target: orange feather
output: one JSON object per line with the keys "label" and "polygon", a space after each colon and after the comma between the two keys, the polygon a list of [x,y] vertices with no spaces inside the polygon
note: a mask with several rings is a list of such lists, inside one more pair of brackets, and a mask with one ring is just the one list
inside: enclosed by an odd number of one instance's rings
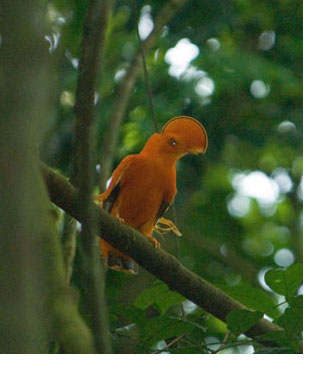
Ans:
{"label": "orange feather", "polygon": [[[177,192],[176,185],[176,172],[175,165],[178,159],[189,153],[195,154],[205,153],[208,143],[207,134],[203,126],[196,120],[190,117],[182,116],[173,118],[164,125],[161,134],[155,134],[150,137],[141,152],[135,155],[130,155],[123,159],[113,173],[112,178],[106,191],[95,198],[100,201],[101,206],[107,210],[111,215],[118,218],[123,222],[136,229],[151,240],[155,246],[159,246],[158,241],[152,237],[152,233],[158,220],[172,203]],[[137,264],[129,257],[128,257],[100,238],[101,253],[107,261],[109,267],[118,270],[137,274]]]}

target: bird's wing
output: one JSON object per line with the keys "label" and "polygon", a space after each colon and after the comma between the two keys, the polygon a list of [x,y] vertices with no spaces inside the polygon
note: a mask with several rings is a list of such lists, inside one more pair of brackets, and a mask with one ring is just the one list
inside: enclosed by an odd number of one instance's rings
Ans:
{"label": "bird's wing", "polygon": [[114,203],[117,198],[120,188],[119,183],[116,183],[114,187],[112,189],[109,195],[106,199],[103,200],[103,209],[110,213],[114,204]]}
{"label": "bird's wing", "polygon": [[118,195],[120,188],[119,184],[125,173],[132,162],[135,155],[130,155],[125,157],[118,166],[113,173],[112,178],[106,191],[99,195],[93,199],[102,201],[102,205],[105,210],[110,213],[113,205]]}

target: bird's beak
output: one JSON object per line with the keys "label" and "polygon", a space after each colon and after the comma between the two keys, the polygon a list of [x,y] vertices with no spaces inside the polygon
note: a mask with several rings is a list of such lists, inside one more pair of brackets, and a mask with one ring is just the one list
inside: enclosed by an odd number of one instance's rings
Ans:
{"label": "bird's beak", "polygon": [[187,152],[191,154],[197,155],[203,153],[203,151],[199,149],[195,148],[187,148]]}

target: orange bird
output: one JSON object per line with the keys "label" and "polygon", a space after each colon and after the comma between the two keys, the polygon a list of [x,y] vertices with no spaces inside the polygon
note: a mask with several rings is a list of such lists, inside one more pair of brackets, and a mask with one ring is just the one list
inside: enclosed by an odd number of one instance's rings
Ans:
{"label": "orange bird", "polygon": [[[193,118],[185,116],[179,116],[170,120],[164,125],[160,134],[156,133],[151,136],[140,153],[125,157],[114,171],[107,190],[94,199],[100,200],[100,205],[113,216],[142,233],[153,243],[155,247],[159,247],[159,242],[151,235],[155,228],[159,230],[172,230],[177,233],[177,229],[172,222],[162,217],[172,203],[177,192],[176,183],[176,171],[175,164],[180,158],[189,153],[195,154],[207,152],[208,140],[206,131],[200,122]],[[102,255],[111,269],[137,274],[138,266],[134,260],[119,251],[102,239],[99,239]],[[161,224],[168,225],[167,229],[163,229],[158,226],[159,220]]]}

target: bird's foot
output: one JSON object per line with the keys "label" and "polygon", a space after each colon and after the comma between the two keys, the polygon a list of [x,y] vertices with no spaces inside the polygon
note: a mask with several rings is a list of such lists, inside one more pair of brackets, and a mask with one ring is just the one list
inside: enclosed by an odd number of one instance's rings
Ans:
{"label": "bird's foot", "polygon": [[159,248],[160,247],[160,243],[153,237],[152,236],[148,236],[146,237],[150,240],[149,241],[153,243],[155,248]]}
{"label": "bird's foot", "polygon": [[135,261],[131,259],[125,260],[113,255],[109,255],[106,260],[107,264],[108,267],[113,270],[125,272],[133,274],[138,274],[138,265]]}
{"label": "bird's foot", "polygon": [[177,236],[182,236],[181,232],[179,230],[176,226],[172,221],[165,218],[161,217],[155,226],[154,230],[162,234],[166,233],[170,231],[174,232]]}
{"label": "bird's foot", "polygon": [[125,220],[118,215],[116,215],[115,218],[117,218],[119,222],[125,224]]}

